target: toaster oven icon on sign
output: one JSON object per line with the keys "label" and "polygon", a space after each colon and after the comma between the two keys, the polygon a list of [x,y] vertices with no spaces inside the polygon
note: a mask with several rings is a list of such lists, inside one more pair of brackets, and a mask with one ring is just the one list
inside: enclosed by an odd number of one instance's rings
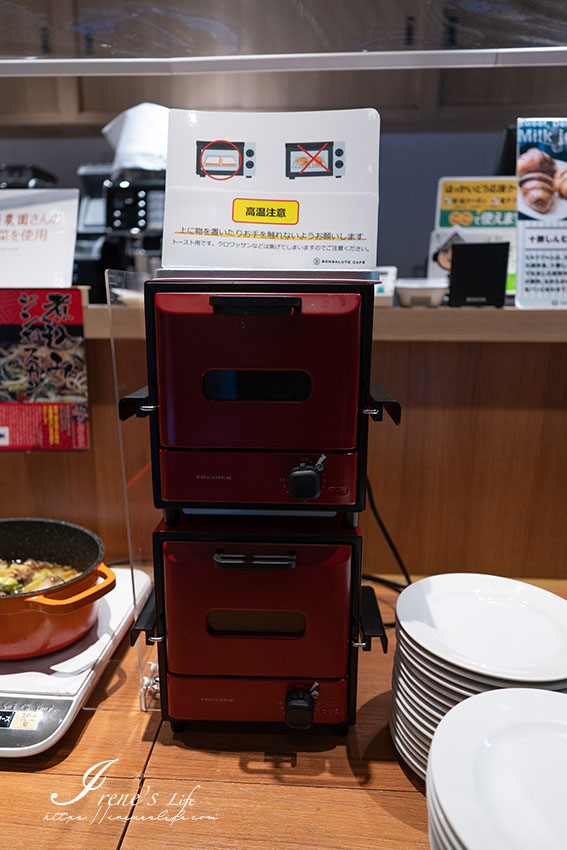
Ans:
{"label": "toaster oven icon on sign", "polygon": [[218,180],[226,180],[236,176],[243,176],[250,178],[255,175],[256,163],[256,143],[250,142],[219,140],[196,142],[196,174],[201,177],[208,177]]}
{"label": "toaster oven icon on sign", "polygon": [[338,178],[345,175],[345,142],[322,141],[318,142],[286,143],[286,176],[290,179],[301,177],[325,176]]}

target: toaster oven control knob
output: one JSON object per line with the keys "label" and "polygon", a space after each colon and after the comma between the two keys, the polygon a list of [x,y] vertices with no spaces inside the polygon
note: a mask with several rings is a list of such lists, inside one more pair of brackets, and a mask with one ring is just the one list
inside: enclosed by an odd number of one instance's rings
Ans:
{"label": "toaster oven control knob", "polygon": [[313,500],[319,498],[321,491],[321,486],[320,473],[323,469],[323,462],[326,456],[323,454],[315,464],[303,462],[289,470],[288,477],[288,487],[290,495],[297,501]]}
{"label": "toaster oven control knob", "polygon": [[298,689],[288,694],[285,704],[285,722],[288,727],[294,729],[307,729],[311,727],[313,722],[314,704],[314,696],[308,690]]}

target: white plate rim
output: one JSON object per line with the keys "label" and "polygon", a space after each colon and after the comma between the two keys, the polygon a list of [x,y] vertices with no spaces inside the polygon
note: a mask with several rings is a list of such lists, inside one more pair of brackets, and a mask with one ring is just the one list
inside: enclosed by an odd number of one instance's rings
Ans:
{"label": "white plate rim", "polygon": [[[438,805],[466,848],[490,848],[502,846],[502,834],[492,823],[478,795],[477,785],[479,777],[476,771],[479,761],[479,748],[487,738],[502,729],[513,730],[516,723],[521,735],[526,735],[526,722],[533,723],[543,719],[557,723],[567,731],[567,695],[547,690],[512,688],[486,692],[464,701],[450,711],[440,723],[431,745],[428,765]],[[510,818],[514,813],[502,810],[502,818]],[[457,763],[460,770],[454,770]],[[530,771],[526,765],[526,775]],[[523,847],[516,850],[527,850]]]}
{"label": "white plate rim", "polygon": [[422,765],[420,763],[401,739],[400,735],[390,719],[389,725],[390,733],[392,740],[397,751],[400,756],[418,777],[425,781],[426,775],[426,768]]}
{"label": "white plate rim", "polygon": [[434,707],[444,714],[454,706],[458,700],[449,699],[446,694],[435,690],[430,684],[423,681],[401,661],[394,659],[394,667],[408,688],[415,691],[416,695],[423,699],[427,698],[431,700]]}
{"label": "white plate rim", "polygon": [[445,713],[464,697],[450,692],[439,683],[435,683],[426,676],[424,676],[414,668],[412,669],[400,656],[393,661],[401,671],[410,684],[414,685],[416,683],[426,693],[430,693],[441,702],[441,699],[451,704],[443,706]]}
{"label": "white plate rim", "polygon": [[[498,688],[512,687],[522,680],[510,679],[472,672],[466,668],[460,667],[435,655],[417,643],[400,625],[396,630],[397,644],[403,645],[409,653],[414,653],[420,661],[431,666],[432,670],[448,677],[465,687],[470,683],[479,684],[483,690],[490,688]],[[535,680],[525,683],[547,689],[554,690],[567,686],[567,679],[560,680]]]}
{"label": "white plate rim", "polygon": [[449,679],[444,676],[438,675],[433,671],[429,670],[420,660],[411,655],[405,647],[398,643],[396,650],[408,665],[410,669],[414,668],[422,674],[422,676],[426,677],[437,683],[462,698],[472,696],[482,691],[467,689],[463,686]]}
{"label": "white plate rim", "polygon": [[421,737],[417,735],[412,726],[404,715],[396,706],[392,706],[390,715],[394,720],[396,726],[407,741],[408,745],[412,746],[425,762],[427,761],[430,743],[424,741]]}
{"label": "white plate rim", "polygon": [[467,850],[460,840],[447,819],[440,806],[435,791],[434,783],[432,779],[430,765],[428,764],[426,779],[426,796],[428,811],[428,815],[432,809],[441,828],[444,835],[448,836],[448,841],[450,841],[450,846],[455,848],[455,850]]}
{"label": "white plate rim", "polygon": [[426,714],[421,708],[419,704],[415,702],[414,698],[406,693],[403,685],[397,684],[393,691],[394,696],[394,700],[398,706],[402,708],[404,712],[412,721],[415,716],[415,722],[419,729],[423,723],[424,728],[432,738],[438,724],[442,718],[434,719],[428,718]]}
{"label": "white plate rim", "polygon": [[[506,668],[505,663],[481,662],[474,658],[467,658],[446,643],[432,623],[428,629],[422,619],[426,616],[432,617],[430,605],[434,600],[433,594],[451,590],[458,590],[462,593],[474,590],[523,594],[529,605],[537,602],[540,613],[546,609],[555,623],[559,622],[567,644],[567,601],[561,597],[537,586],[513,579],[481,573],[445,573],[424,578],[407,586],[397,599],[396,614],[402,628],[420,645],[432,654],[469,671],[505,679],[511,682],[551,682],[567,680],[567,651],[558,652],[554,660],[521,670]],[[429,591],[427,612],[424,608],[423,595]],[[537,639],[535,633],[532,638]]]}

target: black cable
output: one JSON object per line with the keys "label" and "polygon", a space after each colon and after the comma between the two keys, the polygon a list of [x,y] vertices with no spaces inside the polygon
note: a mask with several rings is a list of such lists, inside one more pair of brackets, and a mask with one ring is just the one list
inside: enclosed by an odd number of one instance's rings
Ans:
{"label": "black cable", "polygon": [[405,589],[408,585],[392,581],[388,579],[372,575],[373,574],[362,574],[362,579],[367,581],[372,582],[383,585],[397,592],[400,592]]}
{"label": "black cable", "polygon": [[[366,483],[370,507],[373,514],[383,534],[408,585],[412,583],[409,573],[404,563],[377,510],[371,485],[369,480],[367,477]],[[388,580],[381,580],[380,583],[384,583]]]}

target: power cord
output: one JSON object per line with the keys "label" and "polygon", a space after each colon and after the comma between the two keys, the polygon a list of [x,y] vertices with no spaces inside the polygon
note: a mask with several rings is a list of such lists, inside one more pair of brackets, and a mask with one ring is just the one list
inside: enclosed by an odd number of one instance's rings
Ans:
{"label": "power cord", "polygon": [[[409,573],[382,519],[377,509],[372,489],[370,482],[367,477],[366,484],[369,503],[371,510],[386,541],[406,581],[405,584],[369,574],[362,574],[362,579],[385,586],[399,593],[412,583]],[[393,628],[395,623],[384,623],[386,628]]]}
{"label": "power cord", "polygon": [[380,579],[373,577],[378,583],[384,584],[392,589],[400,591],[412,583],[409,573],[389,533],[384,523],[377,510],[372,488],[368,477],[366,483],[370,507],[372,512],[395,559],[406,581],[406,585],[399,583],[390,581],[386,579]]}

